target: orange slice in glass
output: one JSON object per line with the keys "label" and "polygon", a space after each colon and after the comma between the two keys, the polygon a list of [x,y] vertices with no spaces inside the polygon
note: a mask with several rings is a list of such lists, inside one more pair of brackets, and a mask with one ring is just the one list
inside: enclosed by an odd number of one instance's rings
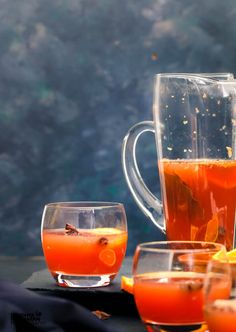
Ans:
{"label": "orange slice in glass", "polygon": [[99,255],[100,262],[101,260],[105,265],[109,266],[113,266],[115,264],[116,260],[116,256],[115,251],[109,248],[102,250]]}
{"label": "orange slice in glass", "polygon": [[131,277],[121,276],[121,289],[131,294],[133,294],[133,278]]}
{"label": "orange slice in glass", "polygon": [[122,230],[115,228],[103,227],[99,227],[101,228],[96,228],[88,230],[91,231],[89,232],[99,235],[118,235],[122,233]]}

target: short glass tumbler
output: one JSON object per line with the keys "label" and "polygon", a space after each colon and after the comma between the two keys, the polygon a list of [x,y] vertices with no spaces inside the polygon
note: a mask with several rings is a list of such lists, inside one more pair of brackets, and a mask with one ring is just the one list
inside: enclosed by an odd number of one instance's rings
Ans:
{"label": "short glass tumbler", "polygon": [[210,261],[208,265],[208,269],[205,280],[205,307],[204,305],[205,320],[206,320],[209,332],[236,332],[236,264],[235,260],[231,262],[229,261],[225,261],[221,259],[217,261]]}
{"label": "short glass tumbler", "polygon": [[177,241],[163,241],[159,242],[144,243],[137,246],[133,262],[134,292],[135,302],[140,316],[148,332],[166,331],[194,331],[200,328],[204,322],[203,307],[204,294],[203,291],[203,283],[205,275],[207,263],[214,256],[219,254],[223,257],[226,253],[225,247],[221,244],[205,242]]}
{"label": "short glass tumbler", "polygon": [[96,287],[108,285],[116,276],[120,268],[126,252],[127,242],[127,223],[125,211],[123,204],[110,202],[61,202],[57,203],[52,203],[45,206],[42,218],[41,237],[44,254],[48,268],[54,278],[59,286],[68,287]]}

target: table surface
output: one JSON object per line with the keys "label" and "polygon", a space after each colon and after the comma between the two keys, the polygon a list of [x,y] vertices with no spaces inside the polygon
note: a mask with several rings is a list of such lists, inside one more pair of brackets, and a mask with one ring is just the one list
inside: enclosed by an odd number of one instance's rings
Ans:
{"label": "table surface", "polygon": [[110,314],[110,318],[104,321],[104,323],[123,332],[145,332],[146,330],[139,317],[136,308],[133,297],[132,295],[125,292],[120,289],[120,281],[121,275],[130,275],[131,273],[132,258],[128,256],[125,260],[119,273],[111,285],[104,287],[88,289],[70,289],[57,286],[47,269],[44,257],[0,257],[0,279],[4,279],[21,285],[26,288],[44,295],[51,295],[66,298],[74,301],[86,307],[91,311],[96,310],[104,311]]}

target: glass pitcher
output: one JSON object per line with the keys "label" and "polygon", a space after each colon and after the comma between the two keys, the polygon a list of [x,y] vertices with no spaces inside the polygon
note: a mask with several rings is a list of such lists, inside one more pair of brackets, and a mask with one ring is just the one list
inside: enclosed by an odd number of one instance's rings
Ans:
{"label": "glass pitcher", "polygon": [[[129,188],[137,204],[159,229],[166,234],[167,240],[183,240],[221,242],[230,250],[234,247],[234,239],[236,196],[236,83],[231,73],[221,74],[184,74],[157,74],[155,78],[153,105],[153,121],[146,121],[135,124],[129,131],[124,139],[122,149],[122,162],[124,174]],[[158,161],[158,166],[161,188],[161,199],[154,196],[147,187],[140,174],[136,158],[136,146],[140,135],[148,131],[154,132],[155,137]]]}

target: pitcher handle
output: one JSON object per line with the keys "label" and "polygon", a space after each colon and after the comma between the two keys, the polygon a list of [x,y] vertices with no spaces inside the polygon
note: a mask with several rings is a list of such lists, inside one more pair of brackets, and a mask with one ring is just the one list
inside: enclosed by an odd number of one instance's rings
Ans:
{"label": "pitcher handle", "polygon": [[144,121],[136,124],[130,128],[123,141],[122,150],[122,164],[124,175],[129,188],[137,204],[144,214],[149,217],[154,224],[165,234],[165,226],[163,218],[163,207],[162,203],[158,198],[153,195],[144,182],[140,174],[136,158],[136,145],[139,138],[144,132],[151,132],[155,134],[154,125],[153,121]]}

